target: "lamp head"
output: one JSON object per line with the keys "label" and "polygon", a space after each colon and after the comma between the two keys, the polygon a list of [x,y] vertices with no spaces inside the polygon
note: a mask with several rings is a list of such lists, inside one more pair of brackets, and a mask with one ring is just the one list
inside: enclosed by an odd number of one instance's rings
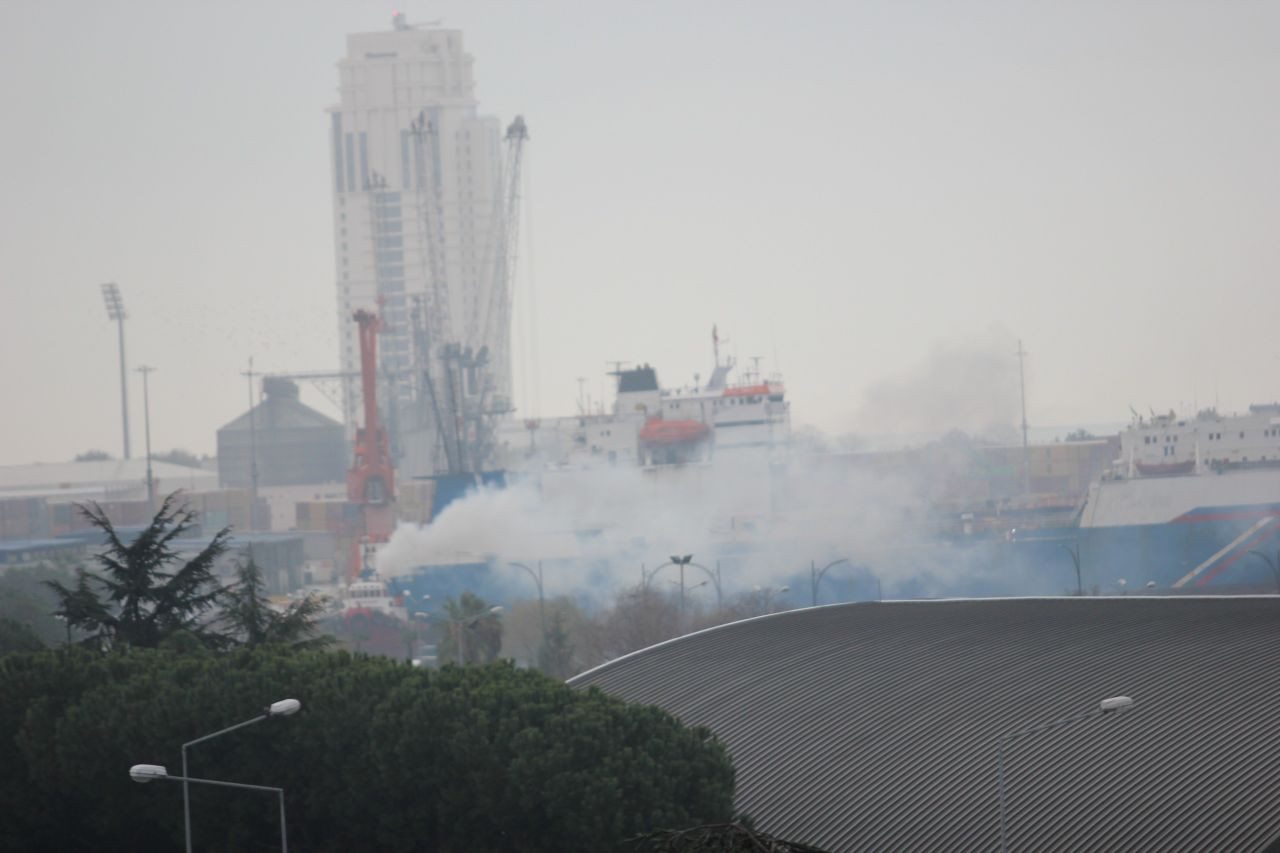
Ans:
{"label": "lamp head", "polygon": [[1134,705],[1134,701],[1131,697],[1125,696],[1116,696],[1105,699],[1100,702],[1100,709],[1102,713],[1116,712]]}
{"label": "lamp head", "polygon": [[287,716],[296,713],[300,708],[300,702],[295,699],[284,699],[273,703],[267,710],[270,716]]}
{"label": "lamp head", "polygon": [[138,764],[130,767],[130,775],[133,780],[140,783],[145,783],[155,779],[168,777],[167,771],[165,767],[160,765],[144,764]]}

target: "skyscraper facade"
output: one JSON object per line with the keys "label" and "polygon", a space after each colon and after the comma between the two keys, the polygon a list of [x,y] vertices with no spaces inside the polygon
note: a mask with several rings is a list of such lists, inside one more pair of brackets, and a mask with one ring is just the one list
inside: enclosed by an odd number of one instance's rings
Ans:
{"label": "skyscraper facade", "polygon": [[[430,369],[442,383],[448,378],[431,366],[442,346],[451,345],[459,352],[509,352],[501,311],[494,311],[494,273],[501,214],[501,131],[497,118],[478,114],[472,57],[464,51],[461,31],[413,27],[397,14],[389,31],[348,35],[346,56],[339,61],[339,102],[330,109],[336,276],[342,371],[359,372],[360,352],[353,312],[361,307],[377,311],[382,319],[379,352],[380,399],[400,465],[412,477],[441,470],[437,421],[423,387]],[[495,396],[510,395],[510,358],[492,360],[490,368]],[[357,425],[361,405],[359,384],[348,382],[343,406],[348,431]]]}

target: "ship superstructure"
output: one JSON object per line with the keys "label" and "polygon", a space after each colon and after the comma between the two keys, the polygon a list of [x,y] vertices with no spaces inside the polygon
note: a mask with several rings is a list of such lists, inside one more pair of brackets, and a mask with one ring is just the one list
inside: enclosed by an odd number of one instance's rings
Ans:
{"label": "ship superstructure", "polygon": [[718,357],[707,383],[666,390],[660,386],[656,369],[648,364],[613,371],[617,392],[611,410],[585,411],[573,416],[508,424],[501,437],[509,468],[536,466],[568,468],[592,467],[603,464],[627,464],[645,467],[710,461],[714,457],[751,449],[769,454],[781,453],[790,442],[790,408],[782,378],[748,371],[738,382],[732,378],[736,363],[731,359],[722,360]]}

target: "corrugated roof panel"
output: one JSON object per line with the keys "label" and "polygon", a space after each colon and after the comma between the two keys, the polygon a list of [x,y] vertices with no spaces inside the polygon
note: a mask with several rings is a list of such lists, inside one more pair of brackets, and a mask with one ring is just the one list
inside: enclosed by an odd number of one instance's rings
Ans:
{"label": "corrugated roof panel", "polygon": [[1133,695],[1136,707],[1005,741],[1007,839],[1011,849],[1259,850],[1280,838],[1280,600],[1276,598],[1159,598],[1131,597],[886,603],[814,608],[735,623],[644,650],[572,679],[574,686],[594,685],[630,700],[659,704],[688,723],[709,726],[726,742],[736,762],[738,806],[769,833],[835,850],[870,849],[988,850],[998,846],[997,745],[1003,734],[1092,710],[1108,695]]}

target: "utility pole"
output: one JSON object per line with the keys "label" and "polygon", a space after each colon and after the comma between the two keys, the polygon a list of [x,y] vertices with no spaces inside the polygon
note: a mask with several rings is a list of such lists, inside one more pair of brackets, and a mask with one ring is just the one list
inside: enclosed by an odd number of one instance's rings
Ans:
{"label": "utility pole", "polygon": [[1023,478],[1024,494],[1030,494],[1029,450],[1028,439],[1028,427],[1026,413],[1025,374],[1024,361],[1026,354],[1023,349],[1021,339],[1019,339],[1017,355],[1019,362],[1022,419],[1023,467]]}
{"label": "utility pole", "polygon": [[109,318],[117,323],[118,327],[123,433],[123,459],[131,459],[128,415],[126,362],[125,355],[124,322],[126,314],[117,283],[111,282],[100,285]]}
{"label": "utility pole", "polygon": [[144,386],[144,419],[147,493],[149,510],[154,511],[155,507],[155,485],[153,477],[149,422],[149,375],[155,368],[143,365],[138,367],[136,371],[142,374]]}
{"label": "utility pole", "polygon": [[241,374],[248,379],[248,388],[250,427],[250,466],[251,504],[249,510],[249,527],[251,531],[255,529],[255,517],[258,498],[258,470],[256,460],[256,430],[255,415],[254,382],[253,358],[249,357],[249,369]]}

